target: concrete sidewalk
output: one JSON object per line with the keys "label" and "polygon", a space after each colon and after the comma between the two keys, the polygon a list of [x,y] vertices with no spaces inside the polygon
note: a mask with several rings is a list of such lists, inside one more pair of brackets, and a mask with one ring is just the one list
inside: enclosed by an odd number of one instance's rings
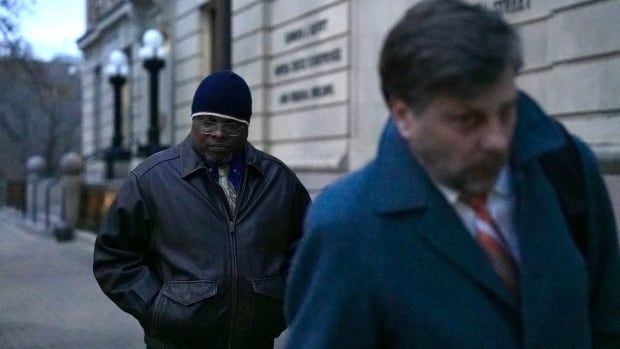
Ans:
{"label": "concrete sidewalk", "polygon": [[0,212],[0,348],[7,349],[20,348],[60,348],[64,349],[103,348],[109,349],[128,348],[144,348],[141,329],[136,320],[116,307],[101,291],[92,274],[92,253],[94,234],[86,232],[78,232],[72,242],[59,243],[41,226],[29,224],[27,220],[23,220],[20,212],[2,208]]}

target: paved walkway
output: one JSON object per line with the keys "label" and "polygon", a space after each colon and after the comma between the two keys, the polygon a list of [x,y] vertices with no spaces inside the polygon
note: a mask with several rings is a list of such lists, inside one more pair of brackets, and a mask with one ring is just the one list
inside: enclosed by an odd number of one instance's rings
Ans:
{"label": "paved walkway", "polygon": [[76,239],[70,242],[59,243],[41,227],[34,226],[21,219],[21,214],[13,210],[0,209],[0,348],[5,349],[57,348],[62,349],[78,349],[91,348],[95,349],[144,348],[141,328],[131,316],[121,311],[103,295],[92,275],[92,248],[95,237],[89,233],[79,233]]}

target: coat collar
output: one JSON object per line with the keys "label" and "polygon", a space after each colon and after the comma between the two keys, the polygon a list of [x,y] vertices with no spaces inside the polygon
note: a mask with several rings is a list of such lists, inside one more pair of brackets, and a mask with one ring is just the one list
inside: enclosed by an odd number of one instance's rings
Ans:
{"label": "coat collar", "polygon": [[[438,253],[445,257],[456,267],[494,295],[511,309],[517,309],[517,305],[491,267],[486,258],[469,234],[457,214],[432,182],[423,169],[410,154],[406,143],[399,135],[393,122],[389,121],[385,129],[380,146],[379,155],[374,164],[371,197],[371,201],[375,206],[375,212],[381,216],[418,217],[410,223],[418,226],[416,233]],[[397,215],[406,212],[412,213],[407,216]]]}
{"label": "coat collar", "polygon": [[201,170],[205,170],[207,168],[205,164],[200,157],[194,150],[191,145],[190,136],[187,136],[184,141],[179,144],[178,149],[181,163],[182,173],[182,177],[185,178]]}
{"label": "coat collar", "polygon": [[[420,165],[410,153],[407,144],[400,136],[393,122],[389,120],[384,129],[376,160],[371,165],[372,187],[370,191],[371,202],[377,214],[387,216],[407,212],[425,211],[421,215],[413,214],[406,217],[417,217],[414,224],[420,224],[418,229],[420,237],[438,253],[444,256],[454,265],[499,299],[510,308],[518,312],[518,305],[505,288],[491,267],[483,253],[470,236],[460,219]],[[558,126],[542,112],[533,100],[521,92],[518,101],[518,119],[512,146],[510,165],[515,170],[543,154],[554,150],[563,145],[565,141]]]}
{"label": "coat collar", "polygon": [[373,190],[373,202],[378,212],[385,213],[420,209],[426,207],[428,191],[433,188],[431,181],[424,170],[411,154],[405,141],[400,136],[393,121],[390,119],[385,126],[379,146],[378,155],[372,166],[374,167]]}
{"label": "coat collar", "polygon": [[517,103],[517,111],[518,119],[512,144],[511,161],[512,166],[518,167],[529,161],[539,157],[544,154],[561,148],[567,142],[560,127],[549,117],[545,113],[533,99],[523,92],[519,92]]}
{"label": "coat collar", "polygon": [[[377,211],[385,213],[421,209],[426,207],[430,189],[435,191],[435,187],[426,172],[410,153],[407,144],[399,135],[394,123],[390,118],[384,128],[379,146],[378,155],[374,163],[375,168],[373,182],[375,186],[374,201]],[[517,168],[529,161],[563,146],[566,142],[560,129],[529,96],[520,91],[517,102],[517,111],[518,117],[511,149],[510,162],[511,167]]]}
{"label": "coat collar", "polygon": [[[184,141],[178,145],[178,150],[181,163],[182,177],[186,178],[201,170],[205,171],[206,166],[200,155],[195,152],[191,144],[190,136],[187,136]],[[265,172],[264,163],[260,161],[260,153],[248,142],[246,142],[244,149],[246,153],[245,161],[247,166],[254,168],[263,176]]]}

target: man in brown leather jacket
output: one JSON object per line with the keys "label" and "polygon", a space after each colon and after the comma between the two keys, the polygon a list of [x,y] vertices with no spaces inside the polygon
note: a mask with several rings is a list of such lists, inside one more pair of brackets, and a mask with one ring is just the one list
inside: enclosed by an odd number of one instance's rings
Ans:
{"label": "man in brown leather jacket", "polygon": [[196,90],[192,106],[192,124],[189,136],[180,144],[151,156],[133,170],[119,192],[109,211],[95,245],[93,270],[96,278],[105,294],[122,309],[137,318],[144,329],[147,348],[272,348],[274,339],[284,328],[281,301],[289,263],[295,244],[300,237],[303,217],[310,200],[308,193],[293,172],[277,159],[254,148],[247,140],[251,111],[251,93],[244,79],[230,71],[219,71],[205,78]]}

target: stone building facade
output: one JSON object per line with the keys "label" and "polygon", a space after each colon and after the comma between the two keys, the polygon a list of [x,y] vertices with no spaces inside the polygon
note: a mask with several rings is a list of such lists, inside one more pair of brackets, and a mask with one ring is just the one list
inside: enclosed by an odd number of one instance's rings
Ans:
{"label": "stone building facade", "polygon": [[[388,114],[379,90],[377,62],[382,40],[388,30],[416,0],[231,0],[232,68],[248,81],[253,94],[254,108],[249,137],[253,144],[279,157],[292,168],[314,194],[340,176],[360,167],[374,156],[379,135]],[[620,207],[620,53],[620,0],[471,0],[500,11],[508,21],[517,26],[523,41],[525,66],[518,80],[519,86],[533,95],[552,116],[557,118],[591,145],[601,161],[616,207]],[[147,28],[156,27],[165,32],[170,49],[161,83],[161,113],[163,142],[169,144],[181,141],[189,130],[191,97],[200,79],[211,71],[214,54],[214,11],[218,11],[215,0],[90,1],[87,33],[78,41],[84,53],[83,151],[87,156],[108,145],[111,137],[111,89],[100,72],[111,49],[120,48],[129,54],[131,66],[126,98],[124,127],[127,147],[132,148],[145,140],[147,120],[146,74],[135,54],[140,46],[140,37]],[[94,160],[88,162],[90,178],[96,181],[102,164]]]}

